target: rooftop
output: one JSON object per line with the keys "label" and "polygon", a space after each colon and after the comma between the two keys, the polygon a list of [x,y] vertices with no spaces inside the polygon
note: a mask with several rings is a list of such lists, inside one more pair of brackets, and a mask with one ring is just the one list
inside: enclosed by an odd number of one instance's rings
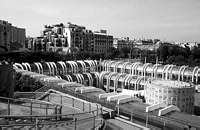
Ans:
{"label": "rooftop", "polygon": [[194,86],[189,83],[180,81],[168,80],[153,80],[149,83],[155,86],[162,87],[163,88],[165,87],[170,88],[168,87],[175,88],[190,88]]}

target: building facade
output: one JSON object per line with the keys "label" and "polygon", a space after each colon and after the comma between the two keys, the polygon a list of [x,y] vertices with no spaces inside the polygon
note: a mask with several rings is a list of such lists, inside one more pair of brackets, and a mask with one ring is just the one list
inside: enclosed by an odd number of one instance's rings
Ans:
{"label": "building facade", "polygon": [[5,48],[9,51],[12,50],[12,46],[16,45],[17,44],[22,47],[26,46],[25,45],[25,41],[26,33],[24,28],[20,28],[12,26],[12,24],[6,21],[0,20],[0,46]]}
{"label": "building facade", "polygon": [[[35,39],[34,42],[36,50],[41,49],[38,51],[51,51],[55,52],[59,50],[66,51],[64,52],[70,53],[75,50],[78,51],[82,52],[97,53],[103,53],[107,52],[107,50],[113,46],[113,36],[107,34],[105,30],[101,30],[101,32],[93,32],[90,30],[86,29],[86,27],[70,23],[68,23],[65,25],[61,23],[62,24],[58,24],[49,26],[46,25],[44,30],[43,31],[42,36]],[[36,46],[41,46],[42,43],[42,48]]]}
{"label": "building facade", "polygon": [[169,80],[152,80],[146,84],[144,88],[145,92],[145,95],[146,103],[152,105],[156,104],[163,103],[167,105],[174,105],[178,107],[182,112],[193,113],[194,101],[195,87],[188,83],[184,82],[175,81]]}
{"label": "building facade", "polygon": [[120,49],[125,48],[130,48],[130,49],[134,48],[135,45],[134,42],[135,41],[129,40],[128,36],[127,38],[114,38],[113,45],[114,47],[120,50]]}
{"label": "building facade", "polygon": [[102,54],[108,54],[106,53],[110,50],[109,49],[113,47],[113,36],[109,35],[106,35],[108,34],[104,31],[99,31],[101,32],[95,32],[94,34],[94,38],[93,49],[91,50],[93,53]]}
{"label": "building facade", "polygon": [[26,37],[25,44],[25,48],[26,48],[33,51],[32,49],[34,49],[34,43],[33,45],[34,38],[32,37]]}

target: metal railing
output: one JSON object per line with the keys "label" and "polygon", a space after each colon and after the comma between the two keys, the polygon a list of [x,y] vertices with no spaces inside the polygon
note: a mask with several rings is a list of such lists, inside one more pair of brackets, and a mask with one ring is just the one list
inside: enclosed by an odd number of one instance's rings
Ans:
{"label": "metal railing", "polygon": [[[45,115],[48,115],[48,110],[54,110],[54,111],[60,107],[60,105],[56,105],[48,103],[40,102],[36,102],[33,100],[29,100],[29,101],[21,99],[16,99],[4,97],[0,97],[0,100],[4,101],[2,102],[6,104],[7,104],[7,115],[11,115],[12,114],[11,111],[11,105],[16,105],[24,108],[28,108],[29,112],[29,116],[33,114],[33,110],[34,108],[39,109],[45,109],[46,113],[45,111]],[[2,118],[2,115],[1,116]]]}
{"label": "metal railing", "polygon": [[153,115],[150,113],[145,113],[137,110],[131,111],[126,110],[122,108],[120,108],[118,115],[118,116],[120,115],[124,115],[128,117],[131,122],[133,122],[137,119],[143,121],[141,122],[145,122],[146,127],[148,127],[148,124],[154,124],[154,125],[159,127],[162,128],[169,128],[186,129],[191,128],[200,129],[200,125],[198,124],[193,123],[189,123],[185,121],[180,119],[180,120],[175,119],[171,117],[170,118],[163,116],[159,116]]}
{"label": "metal railing", "polygon": [[[33,128],[37,129],[47,127],[45,128],[52,127],[57,128],[55,127],[74,128],[75,130],[80,126],[78,125],[85,123],[86,125],[89,121],[90,122],[94,125],[90,126],[89,127],[93,129],[96,129],[102,126],[103,124],[103,120],[101,120],[99,121],[97,117],[99,117],[94,115],[96,114],[94,114],[96,110],[94,111],[92,111],[92,116],[80,119],[75,117],[76,116],[72,114],[64,115],[60,114],[47,116],[48,117],[52,117],[50,118],[55,119],[55,117],[60,117],[62,116],[62,119],[64,118],[63,116],[67,116],[65,118],[70,116],[74,116],[72,118],[68,118],[67,122],[66,120],[57,120],[52,121],[48,120],[48,122],[43,121],[46,116],[45,117],[43,116],[19,116],[5,115],[1,117],[4,118],[12,118],[23,119],[27,119],[31,118],[32,120],[32,122],[30,123],[12,124],[7,125],[0,124],[0,128],[4,129],[9,128],[29,128],[27,129]],[[79,113],[79,115],[81,114],[85,114],[88,112],[83,112],[85,113]]]}
{"label": "metal railing", "polygon": [[[85,108],[87,104],[83,102],[79,102],[83,104],[82,107],[82,112],[67,114],[62,114],[62,104],[64,97],[65,96],[60,96],[61,98],[59,99],[61,99],[60,103],[54,104],[48,104],[42,103],[44,102],[38,103],[39,102],[34,102],[34,100],[29,100],[15,99],[3,97],[0,97],[1,101],[2,99],[4,103],[7,103],[7,108],[8,110],[7,115],[1,115],[0,117],[9,120],[7,121],[12,121],[13,119],[28,120],[32,122],[20,124],[15,123],[14,125],[12,124],[6,125],[0,124],[0,128],[35,128],[37,129],[43,127],[49,127],[47,126],[53,127],[60,126],[64,125],[65,127],[69,125],[70,127],[73,126],[75,130],[81,122],[91,119],[93,122],[93,128],[95,128],[99,127],[103,124],[102,119],[100,123],[99,124],[97,120],[102,111],[102,108],[97,106],[96,109],[91,110],[91,105],[89,105],[88,109],[90,110],[86,111],[86,108]],[[11,103],[14,103],[22,107],[28,107],[30,112],[29,115],[13,115],[10,113],[11,109],[10,106],[14,104]],[[33,115],[33,108],[47,109],[46,114],[44,115]],[[54,109],[54,114],[49,115],[48,113],[48,109]],[[44,104],[47,106],[43,108],[41,107],[37,107],[33,105],[35,104],[44,105]],[[88,114],[92,117],[82,118],[79,119],[78,117],[82,117],[82,115],[85,115]],[[72,106],[76,107],[76,103],[72,103]],[[29,103],[29,106],[23,104],[26,104]],[[50,106],[54,106],[51,108],[50,107]],[[73,101],[75,102],[74,98]],[[67,118],[67,122],[66,120]]]}
{"label": "metal railing", "polygon": [[21,97],[19,98],[23,97],[24,98],[35,99],[41,95],[45,93],[43,92],[15,92],[14,95],[15,98]]}
{"label": "metal railing", "polygon": [[[26,127],[33,128],[39,128],[51,126],[52,127],[56,127],[64,125],[65,127],[69,125],[70,126],[74,126],[74,130],[75,129],[77,128],[79,124],[86,123],[85,121],[89,121],[91,120],[93,125],[92,128],[96,128],[101,126],[103,124],[103,120],[100,120],[99,124],[98,121],[98,115],[95,115],[95,112],[98,110],[94,110],[90,112],[85,112],[73,114],[66,114],[68,115],[61,114],[57,114],[44,116],[34,115],[1,115],[1,118],[12,119],[31,119],[32,122],[30,123],[16,124],[12,124],[6,125],[0,124],[0,128],[9,128],[13,127],[14,128],[18,127],[22,128]],[[79,116],[87,114],[88,113],[92,114],[92,116],[80,119],[75,116]],[[66,121],[66,119],[67,119],[69,120]],[[64,120],[62,120],[63,118]],[[46,121],[48,122],[45,122]]]}

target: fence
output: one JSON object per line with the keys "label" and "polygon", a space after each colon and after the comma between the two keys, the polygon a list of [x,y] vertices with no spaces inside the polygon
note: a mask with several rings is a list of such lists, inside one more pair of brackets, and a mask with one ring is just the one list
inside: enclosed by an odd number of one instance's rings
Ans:
{"label": "fence", "polygon": [[[57,95],[60,99],[61,100],[57,103],[52,103],[55,105],[42,103],[42,100],[40,103],[33,100],[28,100],[6,98],[4,97],[0,97],[1,100],[4,100],[5,103],[7,103],[7,115],[1,115],[1,118],[8,119],[8,122],[12,121],[17,119],[22,121],[27,120],[30,122],[26,123],[17,124],[12,124],[6,125],[0,124],[0,128],[4,129],[11,128],[24,128],[29,129],[36,128],[34,129],[45,128],[49,129],[47,128],[63,127],[67,128],[67,127],[76,129],[78,128],[80,124],[84,124],[87,120],[87,122],[92,122],[92,125],[88,126],[89,127],[95,128],[99,127],[103,124],[103,120],[98,116],[102,113],[102,108],[97,105],[96,107],[90,103],[84,102],[80,100],[72,98],[67,97],[62,95]],[[12,115],[11,110],[11,103],[14,103],[22,107],[26,107],[29,108],[29,114],[27,115]],[[71,104],[73,108],[78,108],[83,112],[67,114],[62,114],[62,105],[71,100]],[[33,115],[33,110],[36,109],[36,108],[42,110],[42,109],[46,110],[45,115]],[[50,114],[48,110],[51,109],[55,112]],[[31,93],[32,97],[37,97],[33,94],[35,93]],[[87,114],[91,115],[86,117],[83,116]],[[48,99],[51,94],[49,94],[47,98]],[[27,93],[22,93],[27,95],[29,94]],[[37,93],[34,94],[38,94],[38,91]]]}
{"label": "fence", "polygon": [[177,121],[177,119],[174,119],[170,117],[170,118],[162,116],[158,116],[152,115],[151,111],[150,113],[147,113],[136,110],[134,111],[130,111],[123,109],[121,106],[118,114],[121,115],[123,115],[127,117],[128,117],[131,122],[135,122],[133,121],[136,120],[140,121],[145,122],[147,128],[149,123],[150,124],[151,124],[157,127],[164,129],[188,129],[192,128],[194,129],[198,129],[200,128],[199,124],[187,124],[189,123],[183,120],[181,121]]}
{"label": "fence", "polygon": [[0,97],[0,100],[4,101],[2,102],[6,104],[7,104],[7,115],[12,115],[11,110],[11,108],[12,106],[14,110],[14,107],[19,107],[25,109],[26,109],[26,115],[31,116],[33,114],[34,110],[40,110],[41,113],[45,114],[46,117],[50,111],[51,109],[51,114],[57,110],[55,109],[60,109],[60,105],[55,105],[48,103],[40,101],[35,101],[27,99],[26,100],[24,99],[17,99],[2,97]]}
{"label": "fence", "polygon": [[[102,126],[103,122],[103,120],[98,120],[97,116],[94,114],[96,110],[95,111],[91,111],[92,115],[91,117],[83,118],[75,118],[75,115],[78,115],[76,114],[72,114],[64,115],[60,114],[45,116],[20,116],[4,115],[0,117],[3,118],[8,118],[13,119],[11,118],[20,119],[31,119],[32,121],[28,123],[12,124],[6,125],[8,124],[0,124],[0,128],[4,129],[11,128],[23,128],[30,129],[35,128],[36,130],[42,128],[57,128],[61,127],[66,128],[78,129],[80,124],[88,124],[89,121],[93,125],[89,126],[89,128],[96,129]],[[66,120],[54,120],[59,118],[58,117],[63,117],[61,118]],[[86,112],[82,113],[78,113],[78,114],[79,115],[88,113]],[[45,120],[47,117],[49,120]],[[50,120],[51,118],[53,120]],[[65,119],[67,118],[68,120]],[[71,118],[72,116],[73,118]]]}

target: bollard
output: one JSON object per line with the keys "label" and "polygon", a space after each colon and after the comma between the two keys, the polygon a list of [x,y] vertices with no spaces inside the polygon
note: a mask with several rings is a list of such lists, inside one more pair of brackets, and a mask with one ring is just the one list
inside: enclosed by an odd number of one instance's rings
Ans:
{"label": "bollard", "polygon": [[101,105],[101,116],[103,113],[103,109]]}
{"label": "bollard", "polygon": [[118,117],[120,114],[120,109],[118,104],[117,106],[117,111]]}
{"label": "bollard", "polygon": [[89,103],[89,111],[91,114],[91,103]]}
{"label": "bollard", "polygon": [[60,117],[59,116],[60,119],[59,120],[63,119],[62,118],[62,106],[59,107],[59,111]]}
{"label": "bollard", "polygon": [[84,101],[83,103],[83,113],[84,111]]}
{"label": "bollard", "polygon": [[74,126],[75,124],[74,129],[75,130],[76,130],[76,128],[77,118],[75,118]]}
{"label": "bollard", "polygon": [[93,117],[94,115],[93,122],[93,129],[95,129],[95,116],[94,111],[92,111]]}
{"label": "bollard", "polygon": [[146,127],[148,127],[148,113],[147,111],[146,122]]}
{"label": "bollard", "polygon": [[99,112],[98,104],[96,104],[97,106],[97,117],[98,115],[98,110]]}
{"label": "bollard", "polygon": [[8,115],[10,115],[10,100],[8,98]]}
{"label": "bollard", "polygon": [[38,130],[38,119],[36,117],[35,122],[35,129]]}
{"label": "bollard", "polygon": [[72,107],[74,107],[74,98],[72,98]]}
{"label": "bollard", "polygon": [[133,112],[131,112],[131,122],[133,122]]}
{"label": "bollard", "polygon": [[61,99],[60,104],[62,105],[63,104],[62,101],[62,96],[61,94]]}

